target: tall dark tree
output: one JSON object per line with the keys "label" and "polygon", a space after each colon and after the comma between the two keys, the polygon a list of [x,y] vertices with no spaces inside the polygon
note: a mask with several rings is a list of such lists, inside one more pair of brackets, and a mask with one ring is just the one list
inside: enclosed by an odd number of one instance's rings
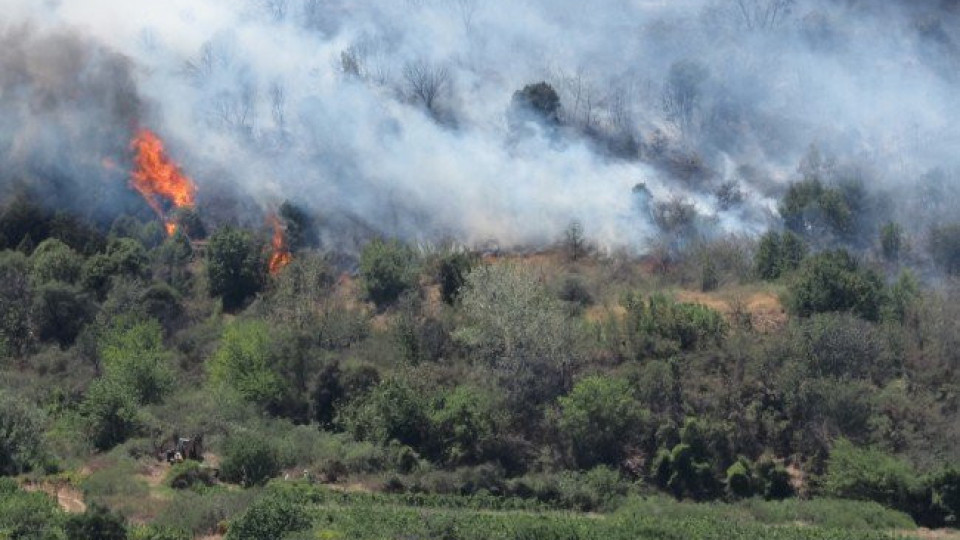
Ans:
{"label": "tall dark tree", "polygon": [[251,297],[261,290],[265,279],[265,263],[260,247],[248,232],[229,227],[225,227],[216,231],[211,237],[207,252],[207,270],[211,295],[221,297],[225,309],[230,311],[238,309]]}

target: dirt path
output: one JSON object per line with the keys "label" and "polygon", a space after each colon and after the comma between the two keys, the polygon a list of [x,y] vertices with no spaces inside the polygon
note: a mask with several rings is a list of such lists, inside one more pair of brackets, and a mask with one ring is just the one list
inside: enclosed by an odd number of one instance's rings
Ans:
{"label": "dirt path", "polygon": [[30,492],[42,492],[56,499],[60,507],[65,511],[69,513],[83,513],[87,508],[80,490],[67,484],[49,483],[38,484],[32,483],[23,485],[24,490]]}

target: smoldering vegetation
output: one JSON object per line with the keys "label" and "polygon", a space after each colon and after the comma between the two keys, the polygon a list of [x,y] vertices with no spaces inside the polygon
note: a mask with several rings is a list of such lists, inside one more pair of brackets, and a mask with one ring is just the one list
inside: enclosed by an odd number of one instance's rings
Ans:
{"label": "smoldering vegetation", "polygon": [[148,214],[126,190],[131,129],[145,125],[163,134],[173,155],[199,184],[200,212],[211,223],[255,224],[287,199],[311,212],[327,247],[352,251],[368,237],[381,234],[424,243],[449,238],[473,245],[494,240],[505,246],[539,245],[559,239],[572,220],[582,224],[588,237],[604,247],[646,252],[654,245],[685,243],[688,236],[755,235],[779,223],[778,202],[792,182],[808,179],[859,192],[864,235],[875,235],[879,221],[898,217],[916,236],[948,218],[956,200],[955,157],[956,126],[957,8],[953,2],[870,2],[814,0],[706,0],[589,4],[573,1],[396,0],[391,2],[324,0],[175,1],[147,9],[107,0],[55,3],[9,0],[0,79],[2,185],[5,193],[28,189],[45,201],[106,221],[123,212]]}

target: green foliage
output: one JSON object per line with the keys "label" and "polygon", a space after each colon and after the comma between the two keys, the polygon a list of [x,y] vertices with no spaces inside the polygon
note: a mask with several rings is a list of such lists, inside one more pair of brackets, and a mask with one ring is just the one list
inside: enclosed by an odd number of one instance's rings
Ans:
{"label": "green foliage", "polygon": [[166,476],[165,483],[170,487],[174,489],[190,489],[203,486],[212,486],[215,482],[215,476],[213,470],[204,466],[198,462],[191,460],[187,460],[171,467]]}
{"label": "green foliage", "polygon": [[465,251],[453,251],[441,257],[437,265],[437,279],[441,288],[441,295],[445,303],[452,305],[458,300],[462,289],[466,282],[467,277],[476,263],[475,257]]}
{"label": "green foliage", "polygon": [[619,378],[592,376],[583,379],[576,384],[570,394],[559,399],[560,410],[559,429],[570,443],[576,463],[584,469],[599,464],[618,465],[624,454],[625,447],[637,438],[649,413],[643,410],[635,398],[627,381]]}
{"label": "green foliage", "polygon": [[30,318],[34,328],[35,335],[42,341],[54,340],[62,347],[66,347],[72,344],[92,314],[93,306],[88,296],[74,286],[58,282],[51,282],[39,286],[35,291],[32,302]]}
{"label": "green foliage", "polygon": [[806,255],[806,247],[800,237],[789,231],[782,234],[772,231],[763,235],[760,239],[755,257],[755,271],[758,277],[767,280],[773,280],[797,269]]}
{"label": "green foliage", "polygon": [[418,259],[413,250],[398,240],[385,241],[381,239],[375,239],[364,246],[361,254],[359,271],[366,291],[369,298],[380,307],[393,303],[405,292],[416,284]]}
{"label": "green foliage", "polygon": [[45,453],[42,439],[43,427],[40,412],[30,406],[26,400],[16,398],[4,392],[0,392],[0,476],[16,475],[29,471],[42,463]]}
{"label": "green foliage", "polygon": [[729,493],[735,497],[742,498],[746,498],[754,495],[754,481],[751,474],[749,462],[742,458],[740,458],[726,470],[726,486]]}
{"label": "green foliage", "polygon": [[80,276],[81,266],[83,258],[71,248],[59,240],[51,238],[40,243],[30,256],[31,276],[33,283],[38,285],[56,281],[72,284],[77,282]]}
{"label": "green foliage", "polygon": [[209,371],[212,382],[225,385],[237,391],[246,399],[262,405],[268,405],[279,402],[286,393],[285,383],[273,367],[275,363],[275,353],[278,345],[272,338],[269,327],[263,321],[249,320],[239,320],[226,327],[219,347],[209,364]]}
{"label": "green foliage", "polygon": [[67,540],[127,540],[127,534],[126,525],[122,517],[113,513],[104,507],[93,505],[87,509],[84,513],[72,515],[67,518],[64,525]]}
{"label": "green foliage", "polygon": [[211,296],[221,296],[225,310],[232,311],[238,309],[251,297],[261,290],[265,280],[266,265],[259,246],[248,232],[228,227],[219,228],[211,237],[207,249],[207,272]]}
{"label": "green foliage", "polygon": [[898,261],[904,246],[904,235],[902,227],[898,223],[892,222],[888,222],[882,227],[880,241],[882,254],[887,261],[894,262]]}
{"label": "green foliage", "polygon": [[497,434],[499,421],[496,406],[497,398],[490,393],[469,386],[461,385],[442,396],[438,405],[431,413],[430,422],[435,433],[436,443],[441,450],[443,460],[448,463],[457,464],[479,463],[484,457]]}
{"label": "green foliage", "polygon": [[754,469],[757,485],[757,490],[761,495],[768,500],[782,500],[794,495],[794,489],[791,483],[789,473],[783,465],[775,461],[768,456],[763,456],[755,465]]}
{"label": "green foliage", "polygon": [[302,505],[288,497],[272,494],[268,494],[253,503],[246,511],[230,524],[225,540],[259,540],[271,538],[280,538],[289,533],[304,530],[310,526],[311,522],[306,510]]}
{"label": "green foliage", "polygon": [[61,529],[62,515],[55,500],[43,493],[28,493],[20,490],[15,481],[7,478],[0,478],[0,538],[14,540],[59,540],[63,538]]}
{"label": "green foliage", "polygon": [[123,442],[138,431],[142,424],[138,412],[138,396],[135,390],[121,381],[110,377],[104,377],[95,381],[88,389],[80,408],[81,413],[85,419],[89,437],[97,449],[106,450]]}
{"label": "green foliage", "polygon": [[788,306],[792,313],[805,318],[813,314],[834,311],[849,311],[864,319],[875,321],[879,318],[883,300],[884,288],[880,277],[873,271],[864,268],[846,250],[825,251],[806,260],[789,286]]}
{"label": "green foliage", "polygon": [[144,525],[135,527],[129,531],[129,540],[192,540],[193,536],[189,533],[181,529],[177,528],[152,525]]}
{"label": "green foliage", "polygon": [[280,471],[279,459],[276,447],[267,439],[258,435],[244,432],[232,436],[225,442],[223,455],[220,470],[221,476],[225,481],[237,483],[245,487],[249,487],[262,484],[271,478],[277,476]]}
{"label": "green foliage", "polygon": [[423,394],[410,386],[404,380],[393,378],[381,382],[367,394],[352,401],[342,415],[341,422],[358,440],[367,440],[383,444],[393,440],[415,448],[422,447],[429,442],[429,405]]}
{"label": "green foliage", "polygon": [[698,304],[675,302],[660,294],[655,294],[646,301],[639,295],[627,294],[622,303],[627,310],[627,319],[628,337],[634,345],[638,354],[645,355],[668,356],[680,350],[686,351],[699,349],[719,344],[724,340],[728,331],[728,325],[720,313],[706,306]]}
{"label": "green foliage", "polygon": [[29,265],[27,259],[22,253],[10,251],[0,252],[0,357],[21,355],[25,352],[32,340],[32,335],[30,325],[30,314],[33,294],[28,277]]}
{"label": "green foliage", "polygon": [[802,181],[792,184],[781,201],[779,211],[788,229],[799,234],[810,235],[819,231],[827,231],[842,236],[847,236],[854,231],[854,221],[858,218],[854,214],[855,202],[852,198],[854,190],[841,187],[826,187],[816,178],[809,178]]}
{"label": "green foliage", "polygon": [[141,404],[152,404],[160,402],[164,396],[172,387],[174,381],[168,353],[164,350],[162,329],[156,321],[135,322],[121,319],[116,321],[100,335],[100,356],[105,376],[132,390]]}
{"label": "green foliage", "polygon": [[915,497],[920,488],[918,475],[908,463],[877,450],[858,448],[848,441],[843,439],[836,442],[831,450],[827,465],[827,470],[823,480],[823,488],[825,492],[836,497],[875,501],[895,508],[909,509],[911,500]]}

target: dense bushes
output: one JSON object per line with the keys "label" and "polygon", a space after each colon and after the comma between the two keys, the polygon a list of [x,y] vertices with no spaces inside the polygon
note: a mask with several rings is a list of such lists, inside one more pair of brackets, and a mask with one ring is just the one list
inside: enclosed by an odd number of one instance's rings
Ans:
{"label": "dense bushes", "polygon": [[824,252],[811,257],[805,261],[789,286],[790,294],[788,305],[793,313],[802,317],[830,311],[850,311],[867,320],[876,321],[880,316],[883,298],[883,284],[879,276],[870,270],[862,268],[853,256],[843,250]]}
{"label": "dense bushes", "polygon": [[625,448],[632,442],[630,438],[638,439],[647,416],[635,398],[626,380],[599,376],[592,376],[579,381],[574,387],[570,394],[559,399],[560,411],[559,426],[560,432],[569,442],[576,464],[583,469],[600,464],[617,465],[624,456]]}
{"label": "dense bushes", "polygon": [[270,538],[281,538],[287,533],[303,530],[310,526],[310,520],[305,508],[291,498],[273,494],[269,494],[254,502],[247,510],[231,523],[225,540],[260,540]]}
{"label": "dense bushes", "polygon": [[265,483],[269,479],[278,475],[280,471],[280,465],[277,450],[270,440],[258,435],[243,433],[235,435],[226,441],[220,469],[221,478],[229,482],[238,483],[246,487]]}
{"label": "dense bushes", "polygon": [[379,306],[384,306],[393,302],[404,292],[416,284],[417,270],[417,258],[412,249],[396,240],[385,241],[380,239],[375,239],[366,245],[361,253],[360,264],[360,272],[368,297]]}

